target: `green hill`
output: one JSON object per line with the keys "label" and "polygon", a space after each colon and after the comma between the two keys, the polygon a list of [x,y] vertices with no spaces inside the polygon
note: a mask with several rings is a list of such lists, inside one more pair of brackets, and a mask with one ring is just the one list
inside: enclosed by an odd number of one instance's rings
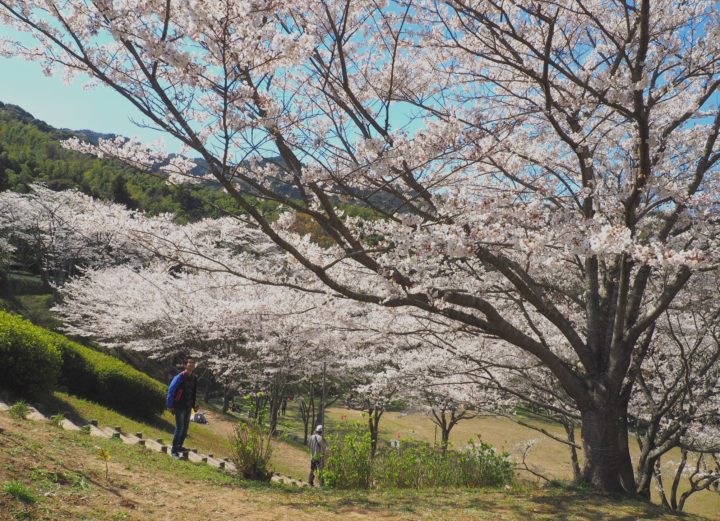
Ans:
{"label": "green hill", "polygon": [[72,131],[64,129],[56,129],[37,119],[18,106],[0,103],[0,190],[27,191],[29,184],[41,182],[54,189],[74,188],[94,197],[119,203],[154,214],[166,212],[176,213],[180,220],[194,220],[206,217],[220,217],[225,211],[236,212],[240,210],[231,198],[215,186],[170,186],[161,178],[139,172],[117,161],[106,159],[100,159],[65,149],[60,142],[74,136],[88,138],[96,135],[87,131]]}

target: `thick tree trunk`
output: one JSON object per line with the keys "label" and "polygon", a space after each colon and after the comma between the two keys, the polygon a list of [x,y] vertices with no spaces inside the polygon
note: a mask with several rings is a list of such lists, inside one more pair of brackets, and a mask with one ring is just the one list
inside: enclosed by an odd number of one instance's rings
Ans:
{"label": "thick tree trunk", "polygon": [[585,462],[581,478],[583,482],[600,491],[611,493],[636,493],[635,483],[630,456],[628,442],[626,411],[625,407],[619,406],[608,406],[584,411],[581,413],[582,427],[583,448],[585,455]]}

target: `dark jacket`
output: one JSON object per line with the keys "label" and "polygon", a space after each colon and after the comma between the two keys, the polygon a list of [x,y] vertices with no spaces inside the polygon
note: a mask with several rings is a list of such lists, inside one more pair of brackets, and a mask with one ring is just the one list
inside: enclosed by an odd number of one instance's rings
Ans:
{"label": "dark jacket", "polygon": [[194,373],[188,377],[187,372],[183,371],[174,377],[169,386],[165,405],[169,408],[196,408],[196,403],[197,377]]}

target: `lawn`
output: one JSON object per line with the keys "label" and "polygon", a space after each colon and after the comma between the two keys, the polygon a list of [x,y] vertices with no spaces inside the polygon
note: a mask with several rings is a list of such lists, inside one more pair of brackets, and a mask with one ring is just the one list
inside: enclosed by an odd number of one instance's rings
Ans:
{"label": "lawn", "polygon": [[[524,521],[528,520],[617,521],[641,520],[678,521],[699,521],[703,519],[692,515],[677,517],[647,503],[593,496],[584,492],[565,488],[538,488],[528,485],[504,489],[344,492],[292,488],[241,481],[223,472],[207,466],[178,461],[136,446],[126,446],[117,441],[90,437],[79,432],[62,431],[49,424],[12,419],[7,413],[0,413],[0,519],[13,519],[57,521],[69,519],[91,521],[187,519],[247,519],[252,520],[291,519],[299,521],[325,519],[364,519],[371,517],[386,520],[415,520],[419,519]],[[98,456],[99,448],[109,451],[108,474],[105,478],[105,464]],[[30,503],[21,499],[31,497]]]}

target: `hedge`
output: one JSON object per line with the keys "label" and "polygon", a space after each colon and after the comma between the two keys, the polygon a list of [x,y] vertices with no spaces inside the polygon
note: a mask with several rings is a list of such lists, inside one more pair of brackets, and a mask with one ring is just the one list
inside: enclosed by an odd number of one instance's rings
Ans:
{"label": "hedge", "polygon": [[165,407],[165,387],[157,381],[116,358],[99,352],[74,342],[59,334],[53,334],[56,345],[62,353],[62,371],[60,383],[72,393],[82,396],[127,414],[146,417],[161,413]]}
{"label": "hedge", "polygon": [[[62,335],[48,331],[16,316],[0,311],[0,387],[5,386],[20,392],[37,392],[50,391],[59,383],[72,393],[134,416],[148,417],[163,411],[165,402],[165,387],[159,382],[114,357],[99,352],[72,341]],[[54,367],[42,366],[37,362],[31,366],[30,354],[36,352],[53,353]],[[36,375],[38,382],[32,389],[28,389],[22,378],[24,374]],[[15,346],[13,358],[6,358],[7,346]],[[22,341],[4,340],[5,337]],[[32,346],[25,350],[26,345]]]}
{"label": "hedge", "polygon": [[55,387],[61,370],[62,362],[60,349],[54,343],[50,332],[38,327],[16,315],[0,311],[0,386],[13,391],[23,396],[34,396],[49,392]]}

